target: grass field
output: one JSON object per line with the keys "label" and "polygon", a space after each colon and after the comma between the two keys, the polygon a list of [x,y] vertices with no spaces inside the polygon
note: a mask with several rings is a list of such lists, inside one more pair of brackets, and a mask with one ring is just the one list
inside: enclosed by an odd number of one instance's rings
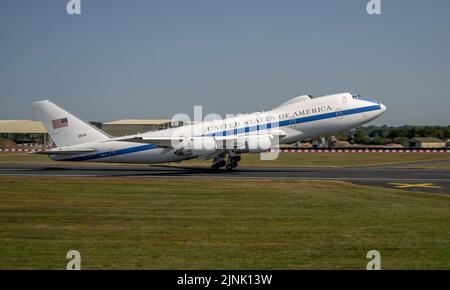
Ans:
{"label": "grass field", "polygon": [[[256,154],[242,154],[242,160],[239,166],[244,167],[339,167],[358,167],[382,165],[391,165],[407,163],[431,161],[444,160],[450,160],[450,154],[442,153],[437,154],[423,153],[280,153],[278,159],[269,161],[260,160],[260,155]],[[53,165],[58,164],[62,165],[69,164],[82,164],[84,163],[58,162],[53,161],[46,156],[23,153],[0,153],[0,164],[48,164]],[[204,161],[198,160],[190,160],[171,165],[187,166],[211,166],[211,160]],[[88,165],[102,166],[106,164],[89,162],[83,164]],[[443,170],[447,165],[440,165]]]}
{"label": "grass field", "polygon": [[364,269],[367,262],[366,253],[373,249],[380,251],[382,269],[450,269],[450,196],[418,193],[360,186],[342,182],[282,180],[241,180],[237,182],[212,179],[204,180],[177,179],[101,178],[0,177],[0,268],[53,269],[65,269],[67,250],[75,249],[81,252],[81,265],[83,269],[123,268],[132,269]]}

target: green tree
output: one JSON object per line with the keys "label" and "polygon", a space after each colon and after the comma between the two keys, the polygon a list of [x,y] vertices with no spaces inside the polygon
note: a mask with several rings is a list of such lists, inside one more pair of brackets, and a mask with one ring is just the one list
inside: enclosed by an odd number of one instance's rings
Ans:
{"label": "green tree", "polygon": [[369,140],[369,136],[368,136],[367,132],[359,128],[360,129],[357,129],[354,135],[354,139],[356,143],[361,144],[368,144]]}

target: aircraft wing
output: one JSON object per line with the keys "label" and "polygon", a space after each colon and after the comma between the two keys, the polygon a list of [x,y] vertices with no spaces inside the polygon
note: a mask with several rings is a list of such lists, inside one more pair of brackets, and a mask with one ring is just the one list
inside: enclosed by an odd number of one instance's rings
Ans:
{"label": "aircraft wing", "polygon": [[[112,138],[104,142],[116,141],[127,142],[140,143],[149,144],[153,144],[158,147],[165,148],[173,148],[173,144],[180,144],[184,141],[188,139],[205,138],[212,138],[210,137],[159,137],[151,136],[133,135],[124,137]],[[220,136],[216,136],[213,138],[217,141],[230,141],[234,140],[254,138],[264,136],[277,137],[281,138],[287,135],[283,130],[275,130],[266,134],[253,134],[242,136],[238,135]]]}
{"label": "aircraft wing", "polygon": [[131,136],[127,137],[113,138],[104,142],[112,141],[131,142],[136,143],[153,144],[157,146],[158,147],[165,148],[172,147],[173,142],[180,142],[184,140],[184,138],[161,137],[155,137],[135,136]]}

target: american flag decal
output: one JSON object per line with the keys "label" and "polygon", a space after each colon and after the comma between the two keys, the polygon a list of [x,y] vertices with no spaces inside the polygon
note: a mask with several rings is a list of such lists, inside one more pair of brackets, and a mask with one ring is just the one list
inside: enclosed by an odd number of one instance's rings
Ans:
{"label": "american flag decal", "polygon": [[53,129],[63,128],[64,127],[68,127],[68,119],[66,118],[61,118],[63,119],[58,119],[52,120],[52,123]]}

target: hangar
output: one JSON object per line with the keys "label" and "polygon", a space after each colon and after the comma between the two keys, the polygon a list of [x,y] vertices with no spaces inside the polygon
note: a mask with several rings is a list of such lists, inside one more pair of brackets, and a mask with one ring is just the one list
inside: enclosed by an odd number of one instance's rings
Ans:
{"label": "hangar", "polygon": [[22,120],[0,120],[0,138],[7,139],[11,140],[17,144],[30,143],[41,145],[48,145],[52,142],[48,135],[47,131],[40,121]]}
{"label": "hangar", "polygon": [[[52,145],[52,141],[43,125],[40,121],[24,120],[0,120],[0,139],[5,139],[10,140],[17,144],[51,145]],[[105,123],[93,122],[89,122],[93,125],[98,127],[112,136],[120,136],[129,135],[146,132],[147,131],[155,131],[180,126],[184,123],[180,121],[174,121],[167,119],[159,119],[155,120],[147,119],[125,119]],[[8,141],[9,146],[14,143]]]}
{"label": "hangar", "polygon": [[142,133],[149,131],[156,131],[181,126],[183,123],[180,121],[173,121],[169,119],[153,119],[155,120],[147,119],[124,119],[115,121],[103,123],[102,126],[102,130],[111,135],[116,137],[135,134]]}
{"label": "hangar", "polygon": [[432,137],[433,138],[413,138],[408,140],[408,146],[406,147],[413,148],[422,148],[426,149],[437,148],[445,148],[446,146],[446,141],[445,141],[441,139]]}

